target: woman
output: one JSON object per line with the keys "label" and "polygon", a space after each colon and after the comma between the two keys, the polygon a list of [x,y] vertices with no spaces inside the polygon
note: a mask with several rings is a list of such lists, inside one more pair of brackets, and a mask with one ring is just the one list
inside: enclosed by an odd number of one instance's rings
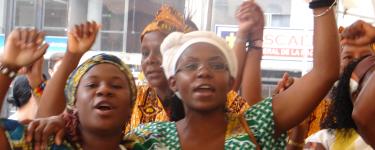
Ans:
{"label": "woman", "polygon": [[354,104],[358,102],[357,96],[358,94],[366,83],[369,76],[373,72],[375,64],[375,56],[369,56],[358,60],[357,60],[347,66],[341,76],[337,86],[333,88],[331,104],[330,103],[328,113],[322,124],[323,129],[306,139],[307,144],[304,146],[307,148],[313,148],[322,147],[325,149],[372,149],[369,145],[366,144],[356,131],[357,129],[352,117],[353,107],[355,108]]}
{"label": "woman", "polygon": [[[186,114],[185,118],[176,122],[159,122],[142,125],[126,136],[134,141],[129,146],[135,149],[141,148],[152,149],[164,148],[169,149],[250,149],[285,149],[284,132],[293,127],[304,119],[314,108],[326,94],[338,76],[339,70],[339,51],[334,12],[328,8],[332,3],[327,6],[313,9],[316,14],[324,13],[325,14],[315,18],[314,66],[312,70],[284,92],[261,101],[245,111],[244,115],[232,116],[225,113],[225,105],[227,100],[226,92],[230,91],[237,73],[237,66],[233,52],[227,46],[225,42],[213,33],[208,32],[172,33],[164,40],[161,47],[164,57],[163,66],[171,88],[183,101]],[[290,104],[298,106],[291,110]],[[309,84],[309,88],[304,87]]]}
{"label": "woman", "polygon": [[18,110],[8,118],[11,119],[16,120],[21,122],[34,119],[38,108],[40,95],[39,94],[40,89],[44,88],[46,82],[44,76],[42,72],[43,66],[43,62],[44,58],[40,58],[40,59],[30,66],[26,68],[20,69],[22,70],[18,72],[25,72],[25,75],[20,76],[16,77],[13,83],[13,87],[11,89],[11,95],[7,98],[8,102],[14,105]]}
{"label": "woman", "polygon": [[[70,76],[66,86],[66,95],[68,102],[68,111],[61,116],[69,122],[61,122],[60,118],[37,121],[30,124],[29,128],[34,129],[37,133],[45,127],[47,128],[51,126],[38,126],[43,121],[57,122],[60,130],[66,124],[65,130],[70,130],[69,135],[65,135],[66,139],[57,145],[49,143],[45,143],[41,148],[56,149],[125,149],[123,145],[123,134],[121,132],[128,122],[130,117],[131,107],[136,95],[136,87],[131,72],[123,62],[118,58],[111,55],[101,54],[92,57],[79,66]],[[49,137],[34,136],[34,142],[30,142],[30,136],[26,139],[25,132],[27,128],[16,122],[2,119],[1,122],[1,129],[2,135],[0,139],[1,146],[5,146],[1,149],[13,149],[24,148],[29,149],[36,148],[40,148],[36,142]],[[91,36],[84,35],[78,33],[84,33],[89,28],[85,28],[84,31],[76,30],[77,35],[76,39],[85,40]],[[30,132],[28,135],[32,135]]]}

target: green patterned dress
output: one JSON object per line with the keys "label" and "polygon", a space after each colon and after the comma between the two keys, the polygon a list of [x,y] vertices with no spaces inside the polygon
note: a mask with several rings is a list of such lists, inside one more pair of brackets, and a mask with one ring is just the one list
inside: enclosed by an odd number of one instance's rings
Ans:
{"label": "green patterned dress", "polygon": [[[286,144],[285,140],[287,135],[283,134],[275,139],[273,136],[275,131],[274,128],[274,124],[272,106],[272,98],[266,98],[266,99],[256,104],[243,113],[245,115],[235,116],[228,116],[229,122],[227,128],[224,149],[233,149],[237,150],[248,149],[255,149],[256,147],[254,143],[252,143],[246,130],[250,128],[262,149],[268,150],[275,149],[285,149]],[[128,134],[126,138],[129,142],[127,146],[130,149],[163,149],[176,150],[181,149],[179,139],[175,122],[155,122],[142,125],[137,128]],[[248,127],[244,127],[244,123],[241,123],[241,118],[246,120]]]}

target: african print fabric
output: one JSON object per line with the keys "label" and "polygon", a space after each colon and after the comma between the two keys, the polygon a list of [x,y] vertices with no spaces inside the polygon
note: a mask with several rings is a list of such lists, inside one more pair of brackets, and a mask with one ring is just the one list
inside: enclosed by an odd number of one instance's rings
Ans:
{"label": "african print fabric", "polygon": [[[127,132],[135,128],[141,124],[152,122],[157,122],[170,121],[170,114],[166,111],[167,109],[163,106],[162,102],[158,96],[157,97],[156,91],[152,88],[148,86],[140,86],[138,89],[137,98],[134,105],[130,122],[125,130]],[[245,100],[234,91],[230,91],[227,95],[228,99],[226,108],[228,113],[236,115],[243,113],[249,106]]]}
{"label": "african print fabric", "polygon": [[[255,105],[245,111],[243,115],[228,115],[228,124],[225,139],[224,149],[254,149],[256,148],[255,144],[251,142],[245,127],[240,123],[240,119],[244,117],[248,126],[253,133],[262,149],[268,150],[277,149],[285,149],[286,143],[286,135],[282,134],[279,138],[274,139],[274,126],[272,106],[272,98],[268,98]],[[155,122],[142,125],[129,133],[126,137],[130,142],[128,143],[127,147],[134,150],[143,149],[163,149],[176,150],[181,149],[179,139],[175,122]]]}

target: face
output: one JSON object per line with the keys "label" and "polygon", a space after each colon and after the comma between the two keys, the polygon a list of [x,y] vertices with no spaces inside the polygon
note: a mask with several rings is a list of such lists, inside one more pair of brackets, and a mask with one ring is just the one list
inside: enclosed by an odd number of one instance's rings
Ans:
{"label": "face", "polygon": [[197,43],[190,46],[182,55],[177,63],[176,67],[177,73],[169,79],[171,89],[178,91],[185,105],[186,111],[192,110],[205,112],[209,112],[215,110],[223,110],[226,102],[226,96],[233,84],[234,79],[230,75],[227,65],[228,63],[224,56],[218,48],[210,44],[204,43]]}
{"label": "face", "polygon": [[128,81],[125,75],[116,66],[106,63],[96,65],[89,70],[81,79],[77,89],[76,102],[75,106],[78,111],[79,119],[81,124],[83,128],[97,132],[100,131],[107,133],[112,133],[108,131],[121,132],[123,127],[129,119],[130,115],[131,102],[130,97],[130,90],[128,85]]}
{"label": "face", "polygon": [[157,32],[150,32],[145,34],[141,43],[141,51],[142,55],[141,66],[147,80],[150,86],[155,87],[164,86],[162,85],[167,86],[167,80],[161,67],[162,61],[162,57],[160,49],[160,46],[162,42],[166,36],[163,33],[155,31]]}
{"label": "face", "polygon": [[340,68],[340,72],[342,72],[345,67],[353,61],[353,60],[358,59],[364,56],[371,55],[371,48],[368,46],[358,46],[344,45],[342,49],[341,55],[340,57],[341,61]]}

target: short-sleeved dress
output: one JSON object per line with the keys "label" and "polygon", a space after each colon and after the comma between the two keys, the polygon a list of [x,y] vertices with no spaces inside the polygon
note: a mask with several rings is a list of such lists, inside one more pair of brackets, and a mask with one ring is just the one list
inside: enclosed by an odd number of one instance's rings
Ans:
{"label": "short-sleeved dress", "polygon": [[[250,128],[262,149],[270,150],[273,149],[285,149],[286,143],[286,135],[283,134],[277,138],[274,138],[274,124],[272,106],[272,98],[266,98],[266,99],[256,104],[247,110],[241,115],[228,116],[228,123],[225,140],[224,149],[255,149],[256,147],[254,143],[252,143],[246,130],[246,128]],[[179,139],[175,122],[155,122],[141,125],[126,136],[126,139],[131,141],[127,147],[133,149],[163,149],[176,150],[181,149]],[[241,119],[245,119],[248,124],[241,123]],[[243,127],[247,125],[249,127]]]}

